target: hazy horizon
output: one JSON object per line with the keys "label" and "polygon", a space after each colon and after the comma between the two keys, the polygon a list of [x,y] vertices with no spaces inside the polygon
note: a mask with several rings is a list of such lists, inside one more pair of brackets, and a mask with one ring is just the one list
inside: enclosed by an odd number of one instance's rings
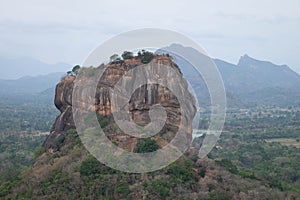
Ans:
{"label": "hazy horizon", "polygon": [[[15,72],[13,69],[9,68],[4,68],[2,69],[2,73],[0,75],[0,79],[5,80],[14,80],[28,76],[33,77],[52,74],[52,73],[65,72],[71,70],[72,66],[74,66],[82,63],[71,63],[73,64],[63,62],[49,63],[39,59],[31,57],[16,57],[4,58],[0,56],[0,67],[1,65],[1,61],[5,59],[6,60],[11,60],[12,62],[15,61],[20,63],[25,60],[26,62],[31,61],[33,62],[35,66],[28,66],[26,70],[27,71],[23,71]],[[258,59],[246,53],[244,55],[240,55],[238,60],[235,64],[229,61],[222,58],[211,58],[214,59],[218,59],[227,62],[231,64],[237,65],[239,60],[242,56],[246,55],[254,59],[258,60]],[[275,63],[273,62],[274,61],[262,59],[258,61],[266,61],[276,65],[285,65],[284,63],[282,64]],[[39,68],[39,70],[37,70],[37,68],[36,63],[40,63],[41,68],[42,67],[46,67],[43,69]],[[296,71],[290,66],[287,66],[294,71],[300,76],[300,72]]]}
{"label": "hazy horizon", "polygon": [[[92,0],[86,3],[76,3],[72,1],[39,1],[31,0],[22,2],[14,0],[2,3],[0,10],[0,23],[1,27],[0,38],[0,57],[9,58],[28,57],[40,60],[46,63],[54,63],[63,62],[72,65],[81,63],[93,49],[104,41],[122,32],[145,27],[162,28],[180,32],[191,38],[203,47],[211,57],[221,59],[236,65],[241,55],[247,54],[258,60],[266,60],[279,65],[286,64],[293,70],[300,74],[300,61],[297,54],[300,46],[299,36],[300,32],[300,2],[296,0],[290,0],[286,2],[265,0],[261,1],[236,1],[232,0],[224,2],[214,1],[192,1],[186,2],[169,0],[162,2],[157,1],[145,2],[141,3],[137,0],[116,3],[111,1],[96,1]],[[133,9],[132,5],[138,8],[141,4],[140,9]],[[3,69],[5,66],[0,66],[4,77]],[[184,15],[179,14],[184,11]]]}

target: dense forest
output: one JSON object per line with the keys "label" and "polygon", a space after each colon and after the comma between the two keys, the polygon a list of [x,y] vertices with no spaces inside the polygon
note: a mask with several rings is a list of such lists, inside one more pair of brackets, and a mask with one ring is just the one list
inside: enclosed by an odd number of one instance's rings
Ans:
{"label": "dense forest", "polygon": [[[293,107],[286,108],[270,107],[260,107],[248,109],[229,109],[224,130],[217,144],[206,160],[199,161],[193,156],[185,156],[171,165],[164,169],[147,175],[147,179],[142,178],[138,175],[134,175],[136,180],[132,180],[132,175],[116,171],[101,164],[83,148],[75,130],[70,130],[68,135],[62,139],[57,139],[57,145],[66,144],[60,151],[50,156],[47,162],[53,162],[57,159],[69,155],[75,159],[85,154],[85,158],[78,163],[77,173],[80,173],[83,195],[98,190],[97,194],[89,194],[88,196],[97,198],[122,199],[129,195],[133,199],[135,193],[141,189],[132,189],[131,184],[138,182],[141,184],[142,190],[148,192],[148,199],[168,199],[177,197],[178,183],[183,191],[198,191],[193,189],[199,180],[205,181],[206,185],[202,190],[210,193],[201,195],[205,199],[232,199],[237,191],[231,188],[235,187],[242,191],[246,188],[240,188],[236,185],[243,184],[247,188],[268,196],[266,192],[257,188],[258,184],[264,187],[274,189],[274,195],[280,196],[280,192],[296,199],[300,197],[300,174],[299,170],[300,162],[300,144],[299,140],[300,114],[300,109]],[[1,141],[0,145],[1,157],[0,195],[5,196],[10,193],[14,185],[18,184],[21,177],[21,172],[31,165],[36,158],[41,155],[44,151],[40,146],[47,136],[36,133],[49,131],[58,111],[53,107],[46,106],[48,102],[37,104],[32,104],[25,101],[17,106],[10,104],[1,104]],[[62,195],[67,190],[72,179],[69,174],[61,169],[56,169],[49,172],[40,190],[49,195],[51,191],[56,191],[58,195]],[[151,151],[157,145],[146,141],[138,147],[138,152]],[[209,113],[203,112],[202,117],[202,126],[198,129],[203,129],[209,120]],[[157,176],[167,176],[167,179],[157,179]],[[105,121],[103,117],[99,117],[99,123]],[[102,188],[95,187],[89,188],[96,183]],[[32,195],[29,191],[23,197]],[[187,195],[182,195],[180,199],[185,199]],[[214,176],[209,174],[216,170]],[[224,181],[229,185],[223,187]],[[226,179],[230,176],[231,182]],[[52,187],[60,188],[58,191]],[[241,182],[244,179],[247,183]],[[74,198],[79,197],[74,194]]]}
{"label": "dense forest", "polygon": [[11,181],[16,179],[20,173],[22,171],[33,163],[35,149],[43,143],[51,128],[58,113],[57,109],[53,106],[53,97],[45,95],[33,95],[21,95],[7,96],[3,95],[0,101],[0,155],[1,159],[0,164],[0,182]]}

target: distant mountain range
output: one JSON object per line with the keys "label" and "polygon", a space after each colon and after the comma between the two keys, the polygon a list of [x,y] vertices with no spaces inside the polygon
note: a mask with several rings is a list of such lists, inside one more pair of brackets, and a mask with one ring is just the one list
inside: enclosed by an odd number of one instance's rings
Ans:
{"label": "distant mountain range", "polygon": [[[246,107],[266,105],[283,106],[295,105],[300,106],[300,76],[286,65],[277,65],[270,62],[257,60],[247,55],[243,55],[240,59],[237,65],[218,59],[212,59],[219,70],[223,80],[227,96],[227,102],[229,107]],[[13,80],[6,80],[0,79],[0,94],[10,95],[19,94],[35,94],[48,95],[53,98],[55,85],[59,82],[60,78],[66,73],[58,72],[37,76],[28,76]],[[174,59],[191,85],[198,97],[199,105],[205,107],[210,106],[210,97],[204,81],[199,79],[199,76],[196,76],[197,73],[190,63],[182,58],[167,52],[172,55]],[[174,44],[156,53],[161,53],[173,49],[180,49],[189,54],[195,56],[204,58],[207,57],[192,48]],[[39,69],[37,73],[44,71],[49,67],[42,63],[38,68],[38,62],[31,66],[29,61],[22,64],[26,70],[30,70]],[[62,71],[68,71],[72,67],[65,64]],[[8,68],[14,68],[16,65],[11,66],[7,63]],[[58,69],[54,67],[52,70]],[[3,63],[3,58],[1,62]]]}
{"label": "distant mountain range", "polygon": [[24,76],[32,76],[45,75],[50,73],[61,72],[65,72],[71,69],[71,65],[64,63],[48,64],[36,59],[25,57],[12,59],[0,57],[0,68],[1,70],[0,79],[16,79],[20,78]]}
{"label": "distant mountain range", "polygon": [[[243,107],[267,105],[281,106],[300,105],[300,75],[293,71],[286,65],[277,65],[270,62],[257,60],[247,55],[245,55],[240,58],[239,62],[235,65],[219,59],[212,59],[216,65],[222,77],[227,95],[227,102],[229,107]],[[210,97],[205,82],[199,77],[198,73],[190,63],[181,57],[172,53],[173,52],[183,52],[193,57],[196,57],[202,59],[204,66],[209,59],[209,58],[192,48],[183,46],[175,44],[158,51],[158,53],[168,53],[173,57],[187,79],[190,83],[198,97],[199,104],[205,107],[210,105]]]}
{"label": "distant mountain range", "polygon": [[8,96],[14,95],[31,94],[43,92],[45,90],[49,91],[42,94],[54,95],[54,91],[55,85],[59,82],[60,78],[64,75],[66,71],[70,70],[72,67],[68,64],[64,63],[50,64],[45,63],[36,59],[26,57],[13,59],[6,58],[0,57],[0,66],[1,70],[0,79],[0,94]]}
{"label": "distant mountain range", "polygon": [[61,72],[55,72],[57,73],[46,74],[48,75],[33,76],[35,77],[28,76],[24,77],[14,80],[6,80],[0,79],[0,94],[12,95],[15,94],[33,94],[43,92],[46,90],[50,90],[52,95],[54,95],[54,90],[50,89],[50,88],[54,88],[57,83],[58,83],[60,79],[65,73]]}
{"label": "distant mountain range", "polygon": [[246,55],[243,55],[240,59],[237,65],[231,64],[218,59],[213,59],[223,78],[224,84],[227,91],[228,92],[233,94],[241,100],[244,104],[249,105],[287,105],[292,104],[290,105],[300,104],[300,76],[286,65],[277,65],[270,62],[257,60]]}

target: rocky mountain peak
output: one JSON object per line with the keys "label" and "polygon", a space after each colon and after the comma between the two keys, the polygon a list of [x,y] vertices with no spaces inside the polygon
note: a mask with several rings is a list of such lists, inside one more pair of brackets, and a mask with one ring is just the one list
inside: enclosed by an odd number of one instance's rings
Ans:
{"label": "rocky mountain peak", "polygon": [[255,64],[256,62],[260,62],[259,61],[251,57],[247,54],[243,54],[245,55],[241,56],[238,62],[238,66],[248,66],[252,64]]}
{"label": "rocky mountain peak", "polygon": [[[163,128],[157,135],[152,137],[162,147],[175,136],[179,126],[181,118],[180,104],[176,96],[166,87],[156,84],[146,84],[148,85],[143,85],[133,93],[129,102],[128,112],[130,113],[134,122],[141,125],[146,125],[150,122],[149,111],[152,105],[160,104],[166,111],[167,115],[167,119]],[[97,91],[95,97],[91,97],[90,105],[95,105],[92,106],[96,113],[113,122],[110,91],[123,75],[130,70],[138,66],[144,66],[140,58],[137,56],[132,58],[105,64],[106,69],[100,79],[100,76]],[[72,113],[72,93],[75,80],[75,76],[67,76],[58,83],[56,87],[55,102],[56,107],[60,110],[61,114],[57,117],[50,134],[44,144],[47,149],[58,150],[58,147],[52,142],[60,135],[65,134],[66,131],[75,128]],[[137,140],[138,139],[123,133],[119,130],[107,130],[107,136],[108,138],[122,147],[132,151],[134,150]],[[151,63],[164,65],[172,68],[182,75],[179,68],[176,63],[173,62],[171,57],[166,55],[154,55]],[[196,110],[195,106],[195,101],[192,95],[190,93],[185,96],[185,100],[188,101],[189,109],[190,116],[186,116],[191,122]],[[187,90],[188,86],[187,82],[180,83],[172,77],[167,77],[171,75],[166,74],[166,77],[159,77],[180,88],[181,86],[183,90]],[[138,81],[141,77],[136,76],[134,73],[128,73],[125,80],[130,84],[130,82]],[[88,68],[82,70],[99,70],[103,65],[93,69]],[[83,81],[88,85],[90,77],[87,76]],[[188,129],[191,136],[191,123]],[[82,94],[86,94],[86,91],[81,91]],[[77,100],[82,103],[82,98]]]}

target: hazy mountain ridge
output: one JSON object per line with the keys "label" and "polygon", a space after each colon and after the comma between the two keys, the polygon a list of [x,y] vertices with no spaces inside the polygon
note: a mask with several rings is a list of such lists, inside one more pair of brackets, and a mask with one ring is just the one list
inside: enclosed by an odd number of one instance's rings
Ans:
{"label": "hazy mountain ridge", "polygon": [[49,64],[44,62],[37,59],[27,57],[15,58],[8,58],[0,57],[0,67],[2,70],[2,72],[0,76],[0,79],[18,79],[25,76],[33,76],[46,75],[52,73],[60,72],[64,72],[70,69],[71,67],[69,64],[60,62],[55,64]]}
{"label": "hazy mountain ridge", "polygon": [[48,89],[48,88],[52,88],[58,83],[60,79],[64,74],[63,72],[55,72],[57,73],[53,73],[45,75],[36,76],[32,77],[33,76],[27,76],[14,80],[8,80],[0,79],[0,93],[8,95],[13,94],[32,94],[42,92]]}
{"label": "hazy mountain ridge", "polygon": [[[66,71],[70,70],[72,67],[68,64],[62,62],[54,64],[48,64],[39,60],[31,58],[26,57],[16,58],[13,59],[0,57],[0,66],[2,70],[0,77],[0,94],[5,96],[25,94],[34,94],[42,92],[50,88],[54,88],[56,84],[60,81],[60,78],[64,75]],[[47,94],[54,95],[54,90]]]}
{"label": "hazy mountain ridge", "polygon": [[223,61],[218,59],[214,59],[214,61],[220,71],[225,82],[226,86],[231,86],[240,87],[246,85],[249,87],[250,91],[269,87],[278,87],[285,88],[289,89],[295,87],[295,85],[300,85],[300,76],[295,72],[285,65],[277,65],[267,61],[263,61],[257,60],[248,56],[249,55],[243,55],[240,59],[237,65],[227,63]]}
{"label": "hazy mountain ridge", "polygon": [[238,97],[248,106],[257,105],[262,105],[270,104],[274,105],[293,104],[299,104],[300,94],[300,76],[286,65],[277,65],[270,62],[257,60],[246,55],[243,55],[240,59],[237,65],[230,64],[218,59],[213,59],[218,68],[222,76],[226,90],[232,93]]}
{"label": "hazy mountain ridge", "polygon": [[[240,58],[237,64],[233,64],[220,59],[212,59],[219,71],[224,82],[229,107],[244,107],[266,105],[286,106],[287,105],[300,105],[300,75],[295,72],[286,65],[277,65],[267,61],[262,61],[252,58],[246,54]],[[51,74],[36,76],[27,76],[14,80],[6,80],[0,79],[0,94],[28,94],[39,93],[43,94],[54,95],[54,88],[64,73],[62,72],[51,73]],[[199,76],[195,76],[198,72],[184,59],[171,54],[185,76],[191,84],[197,95],[201,106],[209,106],[210,102],[209,94],[206,86],[204,80],[199,80]],[[189,47],[185,47],[174,44],[164,50],[170,50],[178,48],[182,48],[191,55],[206,59],[208,57]],[[27,60],[23,65],[31,69],[36,68],[36,64],[27,66],[30,62]],[[67,64],[60,68],[67,70],[72,68]],[[39,68],[42,68],[46,64],[35,60],[35,63],[40,63]],[[3,59],[0,59],[0,65],[3,65]],[[165,53],[161,49],[158,53]]]}
{"label": "hazy mountain ridge", "polygon": [[[283,106],[290,105],[298,105],[300,102],[300,75],[295,72],[286,65],[277,65],[267,61],[262,61],[252,58],[246,54],[242,56],[237,64],[233,64],[220,59],[212,59],[210,64],[207,65],[211,67],[214,63],[218,69],[223,80],[227,96],[228,107],[243,107],[267,105]],[[203,103],[199,106],[210,106],[209,93],[205,83],[190,63],[183,58],[169,52],[175,52],[179,50],[184,51],[192,57],[196,57],[202,59],[205,66],[209,59],[209,57],[192,48],[183,46],[176,44],[170,46],[156,52],[161,53],[167,53],[171,54],[185,76],[192,86],[198,96],[198,101]]]}

